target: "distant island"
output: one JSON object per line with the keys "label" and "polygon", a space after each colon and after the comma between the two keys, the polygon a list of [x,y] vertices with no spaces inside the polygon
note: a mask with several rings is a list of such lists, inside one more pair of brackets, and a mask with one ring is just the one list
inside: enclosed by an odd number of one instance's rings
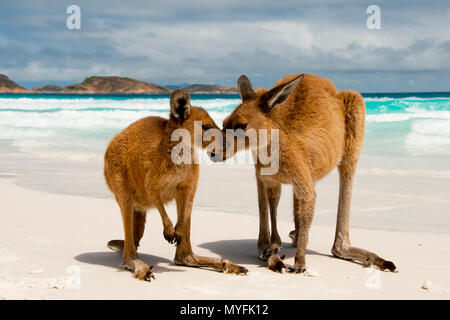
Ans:
{"label": "distant island", "polygon": [[9,79],[6,75],[0,74],[0,93],[28,93],[30,90],[24,88]]}
{"label": "distant island", "polygon": [[[87,77],[83,82],[69,85],[65,87],[58,86],[53,84],[49,84],[31,89],[26,89],[8,78],[6,75],[0,74],[0,93],[25,93],[48,94],[170,94],[173,90],[163,86],[126,77],[106,76],[95,76]],[[193,84],[181,87],[192,94],[238,94],[237,88],[233,86],[229,86],[205,84]]]}

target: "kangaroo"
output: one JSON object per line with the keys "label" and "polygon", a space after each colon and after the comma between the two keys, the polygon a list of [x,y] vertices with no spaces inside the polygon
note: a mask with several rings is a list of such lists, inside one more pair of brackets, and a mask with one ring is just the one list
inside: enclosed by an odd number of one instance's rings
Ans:
{"label": "kangaroo", "polygon": [[[295,262],[293,272],[301,273],[305,271],[305,253],[314,212],[316,196],[314,184],[337,166],[340,177],[339,199],[336,231],[332,254],[339,258],[357,261],[365,265],[374,265],[383,270],[395,271],[395,265],[366,250],[351,246],[349,235],[350,206],[354,177],[364,138],[365,112],[365,102],[357,91],[345,90],[339,93],[330,80],[310,74],[298,74],[287,76],[277,82],[272,89],[262,89],[254,90],[248,78],[244,74],[239,78],[237,84],[242,102],[223,122],[223,131],[229,129],[256,130],[259,139],[259,129],[279,130],[279,166],[276,174],[266,175],[260,173],[265,166],[256,156],[255,167],[258,194],[259,216],[260,222],[258,244],[260,258],[264,260],[277,253],[283,245],[277,230],[277,208],[280,197],[282,184],[291,184],[293,188],[293,210],[295,229],[290,234],[296,247]],[[209,154],[213,161],[222,161],[239,151],[236,134],[232,141],[227,141],[213,153]],[[269,233],[268,216],[268,207],[270,211],[271,233]],[[246,143],[239,148],[251,148],[246,135]],[[230,142],[235,146],[229,149]]]}
{"label": "kangaroo", "polygon": [[[194,146],[194,121],[202,121],[202,134],[207,130],[213,128],[219,129],[216,124],[204,109],[190,106],[190,95],[185,90],[175,90],[172,94],[170,100],[170,118],[148,117],[139,120],[132,124],[112,139],[105,153],[104,164],[104,175],[108,186],[114,195],[122,214],[125,240],[110,240],[107,245],[109,248],[122,254],[122,267],[133,272],[134,277],[141,280],[151,281],[154,277],[152,269],[138,258],[137,249],[144,232],[147,210],[155,208],[159,211],[163,224],[163,235],[168,242],[177,244],[174,264],[198,267],[209,267],[226,273],[237,274],[247,274],[247,269],[232,263],[228,260],[194,255],[190,241],[190,233],[192,206],[199,178],[199,165],[194,163],[190,164],[182,163],[178,165],[173,162],[171,156],[172,149],[178,142],[171,140],[172,132],[177,129],[184,129],[189,132],[192,140],[188,142],[192,154],[197,155]],[[173,200],[177,203],[177,222],[175,229],[163,205]],[[201,148],[206,148],[206,143],[202,142]]]}

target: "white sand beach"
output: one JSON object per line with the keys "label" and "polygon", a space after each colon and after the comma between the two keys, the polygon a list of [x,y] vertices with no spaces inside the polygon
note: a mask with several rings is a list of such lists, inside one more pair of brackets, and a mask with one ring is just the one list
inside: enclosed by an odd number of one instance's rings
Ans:
{"label": "white sand beach", "polygon": [[[172,261],[176,249],[162,238],[162,223],[156,211],[150,211],[144,236],[139,251],[142,260],[153,266],[156,279],[150,283],[135,280],[130,272],[119,269],[120,255],[105,248],[108,240],[122,238],[122,227],[119,209],[114,200],[57,194],[25,188],[16,184],[17,178],[0,178],[0,191],[2,198],[0,233],[0,299],[450,299],[450,234],[409,231],[386,231],[351,228],[352,244],[374,251],[384,258],[391,260],[397,265],[399,273],[378,272],[355,263],[334,258],[330,252],[334,236],[334,224],[313,225],[307,255],[307,267],[318,276],[314,277],[288,273],[280,274],[268,270],[258,259],[256,247],[258,228],[256,202],[252,214],[247,215],[194,208],[192,224],[192,241],[196,254],[225,257],[250,269],[247,276],[228,275],[205,269],[176,266]],[[280,219],[279,230],[284,242],[282,253],[287,255],[286,262],[292,264],[295,251],[287,237],[293,226],[289,219]],[[203,172],[201,183],[221,176],[225,181],[227,173],[223,166]],[[175,220],[175,206],[168,206],[169,215]],[[241,195],[245,199],[245,183],[239,187]],[[333,186],[326,181],[322,189]],[[429,290],[421,288],[426,280]]]}

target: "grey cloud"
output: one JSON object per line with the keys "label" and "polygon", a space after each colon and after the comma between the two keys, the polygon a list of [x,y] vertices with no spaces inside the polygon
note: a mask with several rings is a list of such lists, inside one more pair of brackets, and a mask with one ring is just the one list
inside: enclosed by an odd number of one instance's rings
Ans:
{"label": "grey cloud", "polygon": [[441,1],[400,1],[382,2],[382,31],[368,31],[365,25],[367,1],[302,1],[264,2],[255,0],[218,2],[214,1],[76,1],[82,10],[82,31],[70,31],[65,28],[65,8],[74,1],[19,1],[0,3],[0,36],[8,38],[7,42],[0,41],[0,72],[6,73],[13,79],[43,83],[50,82],[66,83],[79,81],[93,72],[103,72],[129,76],[158,83],[207,82],[234,84],[236,77],[243,73],[251,75],[257,85],[268,86],[283,75],[298,72],[309,72],[331,77],[339,86],[371,91],[387,87],[396,90],[418,89],[431,90],[444,87],[450,73],[450,36],[447,32],[450,15],[449,3]]}

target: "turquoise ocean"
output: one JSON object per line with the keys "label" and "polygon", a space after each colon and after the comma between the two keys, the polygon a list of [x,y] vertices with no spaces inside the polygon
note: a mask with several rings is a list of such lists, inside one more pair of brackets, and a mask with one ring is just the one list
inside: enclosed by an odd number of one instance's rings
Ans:
{"label": "turquoise ocean", "polygon": [[[450,119],[450,92],[434,93],[377,93],[363,94],[366,104],[366,132],[363,150],[357,173],[357,179],[352,207],[355,212],[352,216],[353,225],[366,228],[401,229],[424,231],[450,232]],[[102,179],[102,159],[106,146],[112,137],[133,122],[141,118],[152,115],[169,117],[169,95],[52,95],[0,94],[0,176],[21,176],[24,185],[53,192],[106,197],[111,197]],[[213,167],[205,166],[202,170],[195,206],[206,209],[254,214],[257,203],[253,169],[230,169],[223,177],[218,179]],[[316,223],[333,224],[335,219],[338,191],[337,174],[335,172],[317,184],[318,202],[315,219]],[[227,95],[191,95],[192,105],[205,108],[220,127],[223,120],[240,102],[239,96]],[[292,206],[289,187],[285,187],[280,204],[280,218],[291,219]],[[230,204],[223,196],[224,192],[236,201]],[[216,196],[210,193],[213,189],[218,191]]]}
{"label": "turquoise ocean", "polygon": [[[132,122],[140,118],[151,115],[168,116],[169,95],[32,95],[22,94],[1,94],[0,99],[0,145],[2,152],[9,152],[51,154],[82,158],[102,154],[107,143],[113,136]],[[414,155],[450,155],[450,92],[442,93],[377,93],[363,94],[366,102],[367,116],[365,154]],[[220,126],[223,119],[240,103],[239,96],[221,95],[192,95],[192,104],[206,109]]]}

